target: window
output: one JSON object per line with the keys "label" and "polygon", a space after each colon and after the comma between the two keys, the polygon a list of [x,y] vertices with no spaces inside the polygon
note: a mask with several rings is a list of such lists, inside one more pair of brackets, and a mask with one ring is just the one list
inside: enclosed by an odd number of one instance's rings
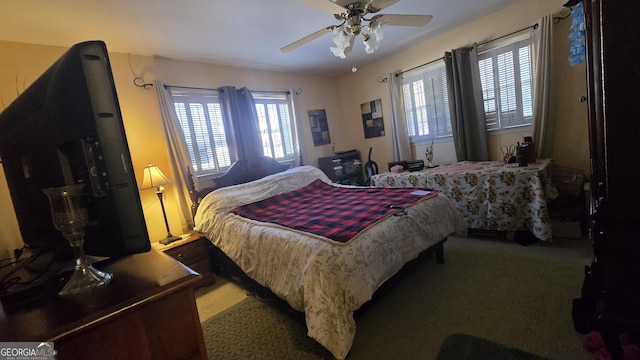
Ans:
{"label": "window", "polygon": [[438,64],[428,68],[423,72],[403,77],[403,95],[408,134],[413,143],[430,139],[452,135],[451,120],[449,110],[447,82],[444,61],[438,62]]}
{"label": "window", "polygon": [[[492,130],[531,124],[533,113],[532,74],[530,55],[530,38],[519,37],[508,44],[487,50],[479,54],[478,64],[480,73],[487,129]],[[423,71],[403,76],[403,96],[408,134],[413,143],[452,135],[452,128],[449,110],[448,88],[444,61],[440,61]]]}
{"label": "window", "polygon": [[[222,109],[217,90],[174,88],[170,88],[177,117],[183,131],[192,164],[197,176],[209,175],[223,172],[236,160],[232,154],[229,147],[233,140],[228,138],[222,114]],[[281,93],[277,94],[265,93],[252,93],[255,100],[264,155],[280,161],[288,161],[294,159],[295,140],[294,136],[292,115],[286,95]]]}
{"label": "window", "polygon": [[528,38],[486,51],[480,54],[478,63],[480,71],[487,129],[491,130],[531,124],[533,112],[531,67],[530,54],[530,39]]}
{"label": "window", "polygon": [[255,102],[263,148],[264,155],[282,161],[293,161],[295,156],[294,129],[292,125],[292,117],[286,94],[282,93],[252,92]]}
{"label": "window", "polygon": [[224,172],[236,159],[232,159],[222,115],[222,110],[219,100],[217,90],[184,89],[180,88],[171,88],[171,92],[177,117],[182,128],[193,168],[198,176]]}

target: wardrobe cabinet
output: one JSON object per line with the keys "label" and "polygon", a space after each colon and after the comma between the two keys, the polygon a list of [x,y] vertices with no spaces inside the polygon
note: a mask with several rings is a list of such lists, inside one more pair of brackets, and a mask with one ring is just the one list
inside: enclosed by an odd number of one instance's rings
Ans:
{"label": "wardrobe cabinet", "polygon": [[592,0],[583,0],[585,11],[586,37],[586,60],[589,113],[589,138],[591,162],[591,192],[589,230],[594,252],[592,268],[594,277],[600,289],[601,303],[598,326],[614,342],[612,355],[616,357],[616,333],[638,331],[640,318],[640,111],[640,46],[640,27],[637,22],[640,17],[640,1]]}

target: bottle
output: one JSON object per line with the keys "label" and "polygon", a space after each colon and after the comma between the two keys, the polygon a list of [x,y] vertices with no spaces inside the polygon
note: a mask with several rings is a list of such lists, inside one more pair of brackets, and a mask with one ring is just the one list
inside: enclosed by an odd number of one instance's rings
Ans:
{"label": "bottle", "polygon": [[528,148],[527,151],[527,157],[528,163],[535,163],[536,161],[536,151],[535,144],[531,136],[525,136],[524,139],[524,144],[526,144]]}
{"label": "bottle", "polygon": [[520,144],[518,141],[516,148],[516,158],[518,163],[520,167],[524,167],[528,166],[528,151],[529,147],[528,144]]}

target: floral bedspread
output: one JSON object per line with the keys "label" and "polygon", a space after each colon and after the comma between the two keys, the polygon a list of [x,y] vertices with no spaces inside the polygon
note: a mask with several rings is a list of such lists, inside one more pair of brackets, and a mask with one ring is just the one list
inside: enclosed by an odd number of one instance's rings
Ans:
{"label": "floral bedspread", "polygon": [[397,187],[426,188],[438,190],[449,198],[465,218],[468,228],[507,231],[530,230],[537,239],[552,242],[552,233],[548,202],[558,197],[558,191],[551,181],[550,171],[551,159],[541,159],[525,167],[520,167],[516,164],[506,164],[498,161],[476,162],[465,161],[415,172],[391,173],[390,172],[374,175],[371,180],[371,185],[379,187]]}
{"label": "floral bedspread", "polygon": [[326,348],[338,359],[345,359],[351,347],[357,330],[353,313],[371,298],[376,289],[401,269],[404,264],[415,258],[423,251],[453,233],[464,234],[466,229],[463,218],[444,195],[440,194],[406,207],[406,215],[390,216],[363,230],[347,243],[338,245],[332,242],[318,239],[317,235],[286,228],[276,224],[254,221],[229,212],[235,207],[261,200],[306,186],[318,178],[327,184],[332,183],[323,172],[311,166],[301,166],[248,183],[219,189],[206,196],[199,207],[195,218],[196,230],[203,232],[212,243],[223,251],[250,277],[273,292],[298,311],[304,311],[308,334]]}

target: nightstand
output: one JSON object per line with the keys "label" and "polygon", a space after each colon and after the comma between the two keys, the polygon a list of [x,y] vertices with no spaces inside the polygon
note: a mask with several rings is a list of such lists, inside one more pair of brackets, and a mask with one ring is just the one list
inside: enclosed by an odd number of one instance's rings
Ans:
{"label": "nightstand", "polygon": [[185,239],[176,241],[166,246],[159,243],[154,243],[153,247],[166,253],[194,271],[200,274],[203,278],[194,286],[197,287],[209,286],[215,283],[215,276],[212,265],[210,255],[210,250],[211,244],[202,233],[193,232]]}

